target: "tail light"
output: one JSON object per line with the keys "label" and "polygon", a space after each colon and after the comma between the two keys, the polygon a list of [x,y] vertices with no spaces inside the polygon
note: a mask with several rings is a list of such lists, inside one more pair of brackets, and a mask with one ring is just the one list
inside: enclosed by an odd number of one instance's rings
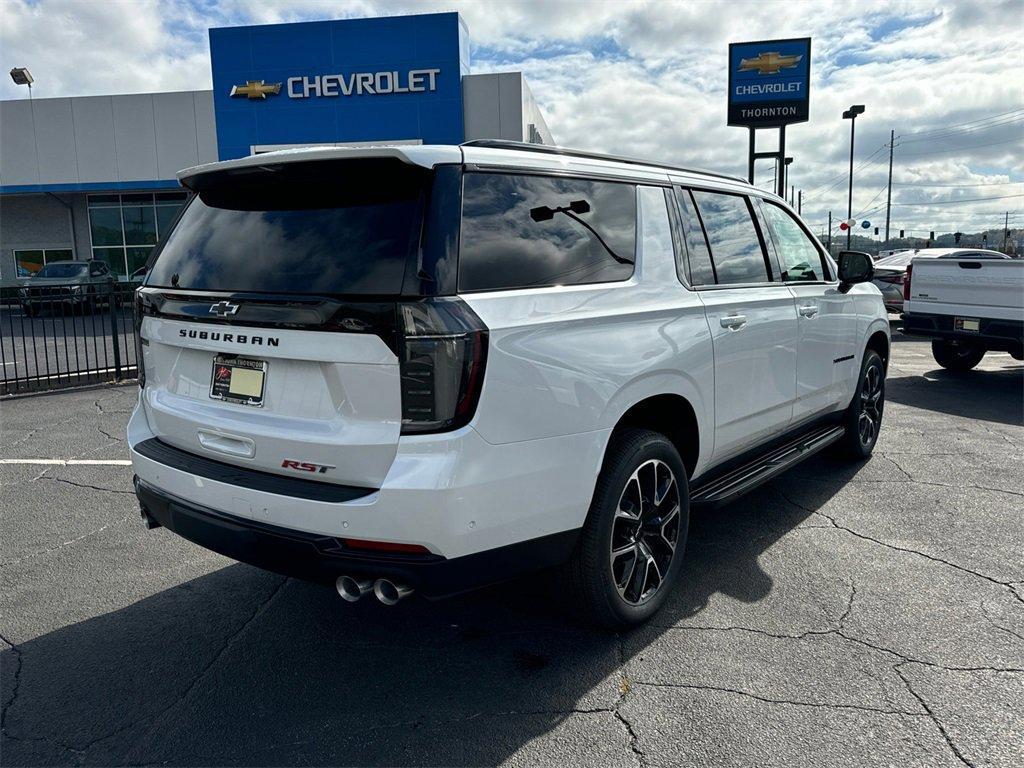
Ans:
{"label": "tail light", "polygon": [[488,336],[487,328],[471,309],[459,299],[445,298],[433,298],[399,305],[399,352],[402,406],[402,434],[417,434],[446,431],[456,429],[468,423],[474,415],[482,387],[486,360]]}
{"label": "tail light", "polygon": [[900,273],[880,273],[876,272],[875,277],[879,281],[900,286],[904,280],[904,274]]}
{"label": "tail light", "polygon": [[138,375],[139,387],[144,389],[146,382],[146,375],[144,361],[143,347],[149,342],[141,337],[141,329],[147,306],[144,298],[140,290],[136,289],[134,296],[133,316],[134,326],[134,334]]}
{"label": "tail light", "polygon": [[903,280],[903,297],[905,301],[909,301],[911,297],[911,287],[912,267],[912,263],[907,265],[907,268]]}

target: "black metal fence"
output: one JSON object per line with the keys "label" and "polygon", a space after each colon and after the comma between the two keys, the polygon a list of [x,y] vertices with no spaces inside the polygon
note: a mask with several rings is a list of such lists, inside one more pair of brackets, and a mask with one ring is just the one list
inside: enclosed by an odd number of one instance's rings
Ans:
{"label": "black metal fence", "polygon": [[69,284],[23,287],[0,307],[0,395],[34,392],[137,377],[136,345],[134,339],[134,283],[115,283],[95,285],[77,285]]}

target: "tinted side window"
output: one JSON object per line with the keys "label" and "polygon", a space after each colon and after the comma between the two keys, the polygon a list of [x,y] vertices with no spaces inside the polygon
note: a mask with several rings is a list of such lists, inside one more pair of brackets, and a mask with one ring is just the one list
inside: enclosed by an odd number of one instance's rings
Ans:
{"label": "tinted side window", "polygon": [[724,284],[762,283],[770,280],[764,253],[748,202],[744,196],[695,190],[693,194],[707,235],[718,282]]}
{"label": "tinted side window", "polygon": [[716,277],[709,250],[697,212],[689,191],[676,188],[676,197],[680,211],[683,240],[686,246],[690,282],[692,286],[711,285],[716,284]]}
{"label": "tinted side window", "polygon": [[761,207],[768,224],[782,268],[782,279],[787,282],[802,281],[817,281],[826,279],[820,251],[808,237],[799,224],[787,211],[772,203],[766,203]]}
{"label": "tinted side window", "polygon": [[636,228],[636,190],[632,184],[567,178],[485,173],[467,173],[464,180],[459,266],[459,291],[474,291],[618,281],[627,280],[634,272]]}

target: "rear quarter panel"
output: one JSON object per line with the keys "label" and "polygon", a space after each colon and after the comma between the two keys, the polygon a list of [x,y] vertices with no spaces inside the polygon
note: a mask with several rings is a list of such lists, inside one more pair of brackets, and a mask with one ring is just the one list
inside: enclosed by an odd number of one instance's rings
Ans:
{"label": "rear quarter panel", "polygon": [[462,296],[490,329],[489,355],[484,386],[473,426],[486,441],[497,444],[612,429],[627,409],[646,397],[667,393],[680,395],[691,403],[700,426],[700,458],[710,456],[713,445],[713,406],[714,377],[711,338],[700,297],[679,283],[673,263],[665,259],[645,259],[641,253],[635,277],[624,283],[468,294]]}

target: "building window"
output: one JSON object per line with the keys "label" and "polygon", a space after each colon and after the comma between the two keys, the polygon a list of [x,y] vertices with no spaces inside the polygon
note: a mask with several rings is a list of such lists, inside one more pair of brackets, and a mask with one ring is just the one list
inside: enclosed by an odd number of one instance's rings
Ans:
{"label": "building window", "polygon": [[19,277],[24,277],[37,272],[47,263],[55,261],[70,260],[74,257],[71,249],[27,249],[13,251]]}
{"label": "building window", "polygon": [[187,192],[175,192],[108,194],[89,195],[88,204],[93,257],[106,263],[111,271],[122,281],[145,264],[153,247],[166,234],[179,211],[187,199]]}

